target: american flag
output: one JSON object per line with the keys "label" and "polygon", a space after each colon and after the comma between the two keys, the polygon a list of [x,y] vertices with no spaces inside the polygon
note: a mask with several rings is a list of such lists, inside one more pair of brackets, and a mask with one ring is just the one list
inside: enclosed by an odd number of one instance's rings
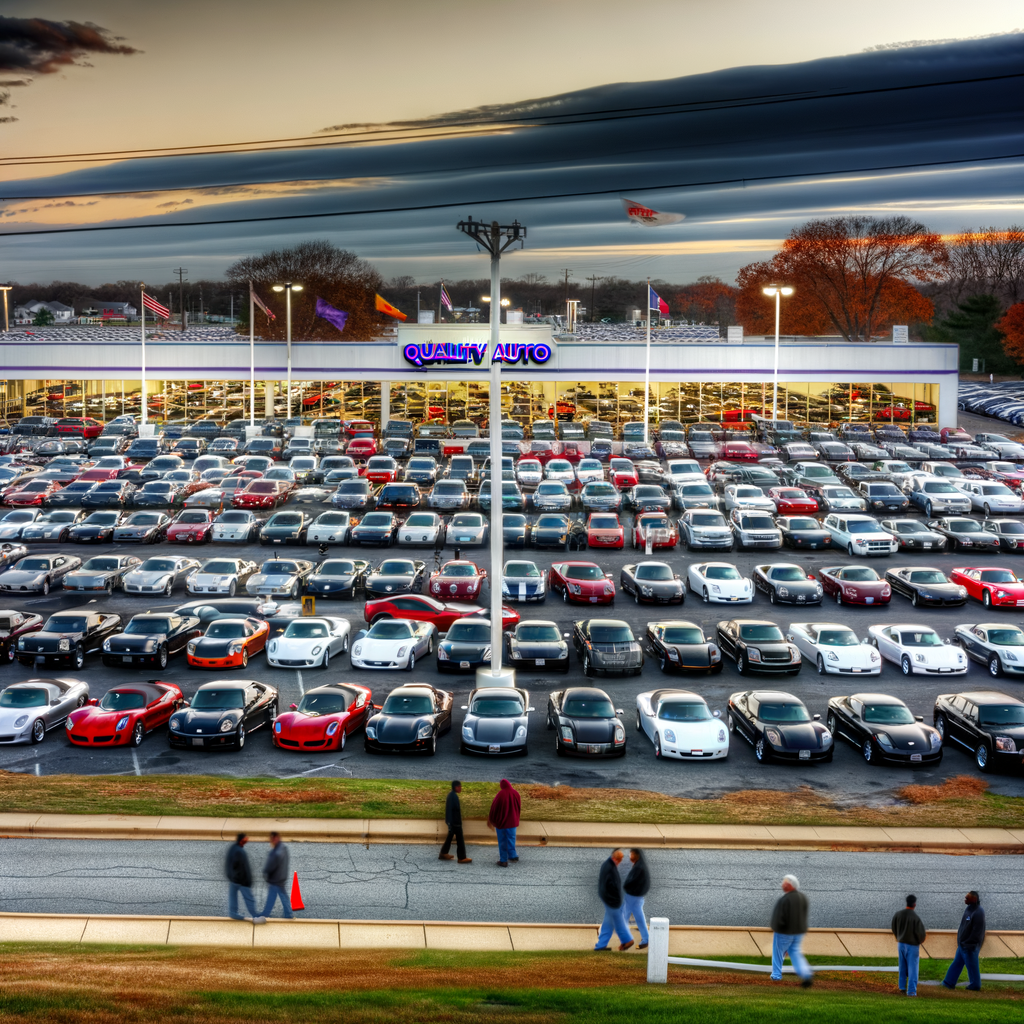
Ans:
{"label": "american flag", "polygon": [[440,295],[442,304],[451,312],[453,309],[453,303],[446,289],[443,280],[441,283],[441,291]]}
{"label": "american flag", "polygon": [[144,291],[142,297],[143,306],[162,319],[169,319],[171,315],[170,310]]}
{"label": "american flag", "polygon": [[250,283],[250,295],[255,305],[259,307],[263,311],[270,321],[276,320],[276,316],[266,305],[255,292]]}

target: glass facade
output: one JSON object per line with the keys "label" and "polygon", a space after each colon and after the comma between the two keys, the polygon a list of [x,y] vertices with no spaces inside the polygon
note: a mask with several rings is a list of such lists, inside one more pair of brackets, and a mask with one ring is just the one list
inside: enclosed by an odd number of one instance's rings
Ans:
{"label": "glass facade", "polygon": [[[779,382],[777,418],[804,424],[836,424],[851,421],[936,423],[939,385],[913,382],[859,383],[855,381]],[[503,384],[503,415],[522,422],[559,417],[585,423],[594,418],[618,425],[643,418],[643,382],[575,381],[510,381]],[[11,422],[24,415],[89,416],[102,420],[141,411],[140,380],[0,380],[2,418]],[[755,414],[772,417],[773,390],[771,382],[738,383],[689,381],[651,383],[649,398],[652,423],[671,418],[685,423],[709,420],[740,421]],[[148,418],[158,422],[213,418],[225,421],[248,417],[252,400],[248,380],[148,380]],[[486,420],[489,387],[487,381],[424,379],[389,383],[390,417],[424,421]],[[323,417],[380,419],[382,402],[380,381],[293,381],[292,412],[307,421]],[[255,417],[286,416],[285,381],[256,381]]]}

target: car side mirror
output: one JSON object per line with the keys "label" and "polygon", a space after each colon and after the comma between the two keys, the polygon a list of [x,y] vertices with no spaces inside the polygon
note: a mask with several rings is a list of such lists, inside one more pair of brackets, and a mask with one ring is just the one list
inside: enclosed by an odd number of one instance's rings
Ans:
{"label": "car side mirror", "polygon": [[527,712],[533,712],[537,710],[534,706],[530,706],[526,708]]}
{"label": "car side mirror", "polygon": [[914,717],[917,722],[922,722],[924,721],[924,717],[922,715],[918,715]]}
{"label": "car side mirror", "polygon": [[570,637],[570,633],[568,632],[564,632],[563,635],[564,638],[568,638]]}
{"label": "car side mirror", "polygon": [[468,705],[462,705],[460,709],[464,711],[468,710]]}
{"label": "car side mirror", "polygon": [[863,637],[860,643],[864,644],[871,645],[871,639],[867,637]]}
{"label": "car side mirror", "polygon": [[620,716],[624,715],[624,711],[621,709],[616,709],[615,714],[619,716]]}
{"label": "car side mirror", "polygon": [[98,706],[99,702],[97,698],[93,698],[88,701],[88,705],[93,706]]}
{"label": "car side mirror", "polygon": [[814,714],[812,717],[814,721],[820,721],[821,717],[820,714]]}
{"label": "car side mirror", "polygon": [[712,713],[714,718],[720,718],[721,716],[721,711],[716,709]]}
{"label": "car side mirror", "polygon": [[289,709],[294,711],[298,709],[298,705],[293,703],[289,705]]}
{"label": "car side mirror", "polygon": [[56,698],[50,701],[50,705],[51,707],[60,705],[60,698]]}

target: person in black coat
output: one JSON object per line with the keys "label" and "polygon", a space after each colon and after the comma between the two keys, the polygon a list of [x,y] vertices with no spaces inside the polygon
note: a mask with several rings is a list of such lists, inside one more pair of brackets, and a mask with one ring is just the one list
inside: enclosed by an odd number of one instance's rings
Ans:
{"label": "person in black coat", "polygon": [[623,890],[619,867],[623,859],[623,852],[617,848],[601,866],[598,883],[598,893],[605,910],[603,920],[594,951],[609,951],[608,943],[614,930],[621,940],[619,950],[624,951],[633,946],[634,942],[625,920],[623,909]]}
{"label": "person in black coat", "polygon": [[468,858],[464,839],[460,801],[461,783],[458,779],[451,782],[451,790],[447,796],[445,810],[445,822],[448,828],[447,836],[439,855],[439,860],[449,860],[454,859],[450,853],[453,838],[455,839],[458,858],[458,863],[465,864],[472,863],[472,858]]}
{"label": "person in black coat", "polygon": [[957,933],[957,949],[954,959],[949,968],[942,983],[946,988],[954,989],[965,966],[968,971],[968,991],[981,991],[981,983],[979,958],[986,932],[986,921],[985,912],[981,905],[979,892],[971,890],[965,897],[966,906]]}
{"label": "person in black coat", "polygon": [[[228,907],[228,916],[236,920],[252,920],[256,915],[255,903],[252,888],[252,873],[247,853],[244,848],[249,839],[245,833],[239,833],[234,844],[227,850],[225,869],[229,884]],[[238,912],[238,897],[240,893],[248,913],[244,916]]]}
{"label": "person in black coat", "polygon": [[632,866],[623,884],[623,917],[628,928],[631,916],[635,922],[640,934],[640,943],[637,949],[644,949],[648,947],[649,937],[644,911],[644,900],[650,888],[650,874],[643,850],[632,848],[629,855]]}

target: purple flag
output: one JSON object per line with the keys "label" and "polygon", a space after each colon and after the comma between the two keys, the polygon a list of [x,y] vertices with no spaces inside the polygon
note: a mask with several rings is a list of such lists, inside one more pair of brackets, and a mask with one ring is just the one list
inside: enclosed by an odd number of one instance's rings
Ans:
{"label": "purple flag", "polygon": [[318,297],[317,296],[315,316],[326,320],[334,325],[340,332],[344,331],[349,313],[340,310]]}

